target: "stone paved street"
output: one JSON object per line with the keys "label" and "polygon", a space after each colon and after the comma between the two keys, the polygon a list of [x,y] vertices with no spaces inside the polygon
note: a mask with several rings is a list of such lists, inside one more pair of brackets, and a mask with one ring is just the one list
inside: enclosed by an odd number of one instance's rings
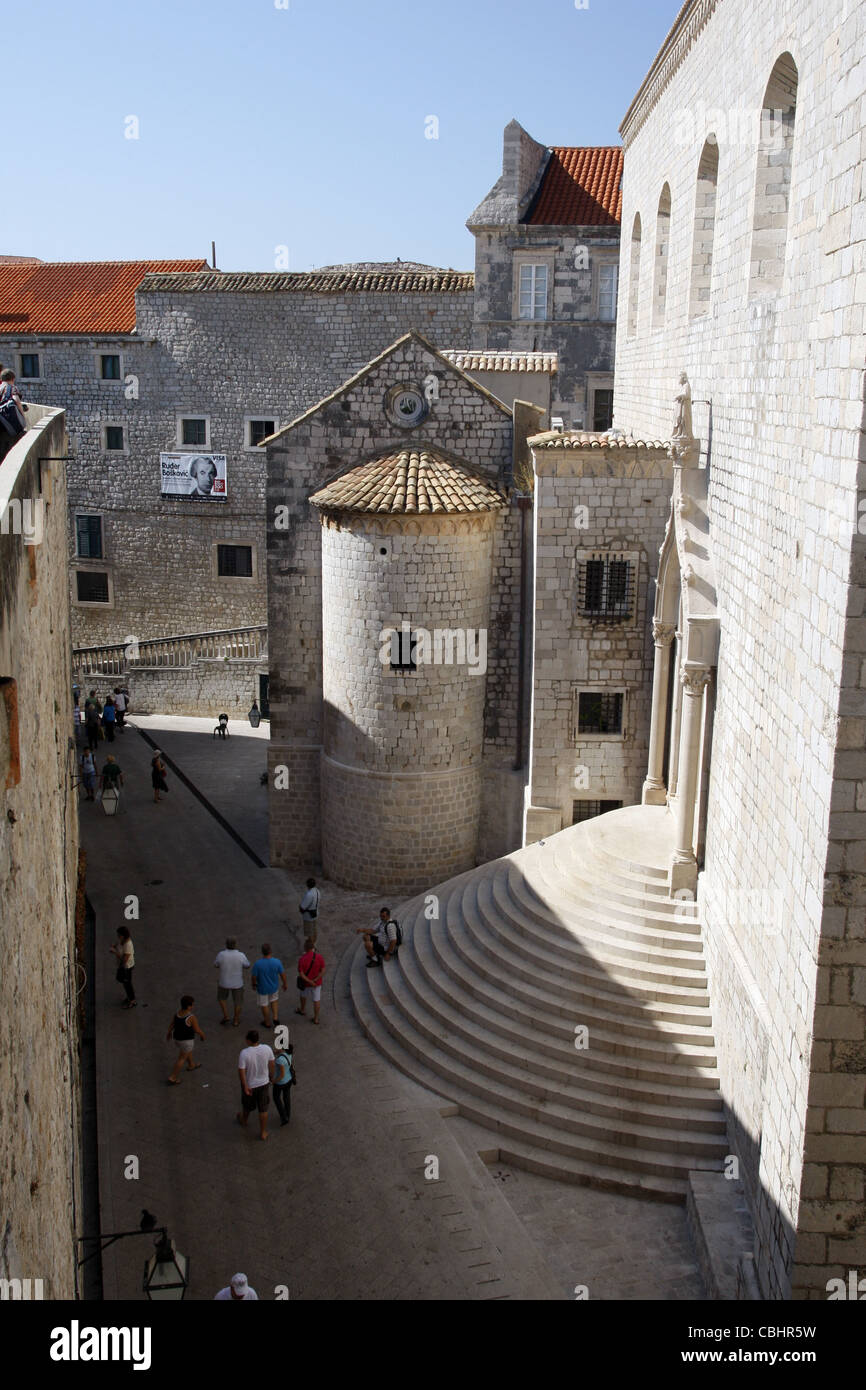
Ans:
{"label": "stone paved street", "polygon": [[[132,1230],[143,1207],[155,1213],[191,1260],[191,1298],[207,1300],[240,1269],[264,1299],[284,1285],[291,1299],[552,1299],[573,1297],[575,1283],[587,1284],[591,1298],[702,1297],[681,1209],[573,1188],[481,1163],[477,1151],[491,1148],[491,1138],[463,1120],[442,1117],[442,1102],[391,1068],[362,1035],[352,1015],[346,984],[347,951],[355,949],[353,927],[375,918],[380,899],[323,884],[319,944],[328,964],[320,1029],[295,1016],[293,989],[281,1001],[281,1020],[290,1023],[299,1075],[290,1127],[281,1130],[272,1105],[267,1145],[233,1122],[238,1107],[237,1056],[245,1030],[259,1021],[248,989],[240,1030],[220,1027],[213,957],[231,933],[252,960],[266,938],[283,958],[291,986],[300,942],[296,908],[303,876],[259,868],[169,768],[169,797],[154,805],[149,780],[151,746],[132,728],[114,746],[127,780],[117,818],[106,818],[99,805],[82,804],[82,835],[88,855],[88,892],[97,916],[97,1009],[102,1229]],[[267,725],[256,733],[238,722],[224,745],[210,738],[211,721],[153,718],[136,721],[261,858],[266,857],[265,790],[258,782],[265,760]],[[163,1038],[182,992],[193,993],[206,1041],[195,1050],[202,1067],[173,1089],[165,1083],[173,1053]],[[140,898],[140,921],[132,922],[139,1008],[124,1012],[109,947],[129,893]],[[147,1240],[122,1241],[104,1255],[105,1298],[138,1297]],[[439,1182],[424,1179],[427,1156],[439,1159]],[[132,1154],[139,1159],[139,1179],[124,1178]]]}

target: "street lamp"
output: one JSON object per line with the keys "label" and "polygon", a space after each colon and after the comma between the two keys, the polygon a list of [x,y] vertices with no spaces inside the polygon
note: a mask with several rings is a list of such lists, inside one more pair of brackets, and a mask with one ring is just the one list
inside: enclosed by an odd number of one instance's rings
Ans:
{"label": "street lamp", "polygon": [[174,1243],[163,1228],[154,1254],[144,1264],[143,1289],[150,1301],[183,1300],[188,1284],[189,1258],[176,1251]]}
{"label": "street lamp", "polygon": [[250,725],[254,728],[258,728],[261,720],[261,714],[256,700],[254,699],[251,709],[249,710],[248,717]]}
{"label": "street lamp", "polygon": [[108,786],[103,788],[102,799],[102,804],[105,815],[111,816],[116,814],[119,800],[119,789],[115,786]]}
{"label": "street lamp", "polygon": [[88,1240],[98,1242],[97,1247],[78,1262],[79,1268],[116,1241],[131,1236],[156,1233],[155,1252],[145,1263],[142,1288],[148,1299],[152,1301],[169,1300],[181,1301],[189,1285],[189,1259],[177,1251],[165,1227],[156,1227],[154,1215],[143,1209],[139,1230],[76,1238],[80,1244]]}

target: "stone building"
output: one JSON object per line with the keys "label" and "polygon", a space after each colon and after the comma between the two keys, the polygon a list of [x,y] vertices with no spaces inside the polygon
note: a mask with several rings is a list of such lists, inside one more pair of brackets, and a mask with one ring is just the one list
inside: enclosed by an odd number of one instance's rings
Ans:
{"label": "stone building", "polygon": [[[303,867],[323,857],[327,873],[343,884],[407,891],[429,880],[432,866],[451,874],[509,849],[520,842],[524,775],[521,732],[527,713],[530,540],[520,499],[512,493],[515,464],[543,416],[539,407],[508,408],[415,332],[399,340],[324,401],[275,435],[268,445],[269,576],[271,701],[271,863]],[[392,657],[391,632],[399,646]]]}
{"label": "stone building", "polygon": [[76,907],[79,878],[76,770],[69,671],[69,636],[65,466],[67,438],[63,411],[31,405],[30,430],[0,461],[0,652],[0,856],[2,967],[0,975],[0,1186],[3,1196],[3,1232],[0,1241],[0,1280],[15,1281],[3,1297],[67,1299],[78,1296],[76,1237],[82,1230],[81,1126],[79,998],[83,980],[76,940]]}
{"label": "stone building", "polygon": [[[333,267],[305,274],[220,274],[200,261],[72,264],[0,264],[0,356],[17,371],[25,396],[68,407],[73,453],[69,468],[69,534],[73,638],[82,677],[128,675],[136,708],[192,713],[219,707],[245,712],[266,673],[265,463],[260,441],[322,397],[415,324],[443,344],[467,345],[471,331],[473,276],[406,262]],[[215,482],[207,494],[195,493],[188,470],[200,456],[214,460]]]}
{"label": "stone building", "polygon": [[612,422],[613,376],[620,228],[622,150],[618,147],[546,147],[537,142],[514,120],[504,129],[503,174],[466,223],[476,239],[475,301],[472,343],[473,349],[557,352],[558,368],[550,413],[568,429],[606,430]]}
{"label": "stone building", "polygon": [[[616,424],[631,436],[668,437],[672,386],[685,368],[695,397],[693,408],[718,596],[718,656],[680,654],[686,718],[713,709],[704,870],[698,880],[722,1083],[732,1136],[755,1212],[757,1273],[766,1295],[826,1297],[827,1281],[866,1261],[866,1120],[866,901],[864,893],[863,553],[858,524],[863,452],[864,230],[862,123],[866,10],[861,6],[698,0],[686,5],[625,117],[622,289],[617,341]],[[661,780],[671,801],[680,798],[683,768],[664,761],[666,703],[654,703],[657,758],[648,792]],[[682,593],[696,594],[704,582],[684,551]],[[657,611],[661,654],[677,613],[668,597],[668,612]],[[661,571],[658,603],[667,601]]]}

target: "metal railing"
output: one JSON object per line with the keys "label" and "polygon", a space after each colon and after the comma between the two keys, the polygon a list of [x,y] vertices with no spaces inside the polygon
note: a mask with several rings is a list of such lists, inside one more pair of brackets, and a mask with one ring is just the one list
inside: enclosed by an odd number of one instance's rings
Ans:
{"label": "metal railing", "polygon": [[252,626],[149,639],[128,638],[125,642],[73,649],[73,667],[81,676],[96,675],[121,675],[132,669],[145,667],[170,668],[187,668],[200,661],[265,660],[267,656],[267,625]]}

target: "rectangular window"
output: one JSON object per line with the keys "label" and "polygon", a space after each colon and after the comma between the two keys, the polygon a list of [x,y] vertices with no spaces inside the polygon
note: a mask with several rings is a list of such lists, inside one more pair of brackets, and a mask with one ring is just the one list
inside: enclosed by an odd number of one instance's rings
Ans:
{"label": "rectangular window", "polygon": [[578,734],[622,734],[623,693],[591,692],[581,692],[579,696],[578,721]]}
{"label": "rectangular window", "polygon": [[609,557],[599,556],[579,562],[577,603],[580,614],[585,617],[611,621],[620,621],[631,617],[634,606],[635,580],[635,565],[633,561]]}
{"label": "rectangular window", "polygon": [[263,439],[267,438],[275,432],[275,420],[251,419],[248,423],[248,443],[250,447],[256,447],[260,445]]}
{"label": "rectangular window", "polygon": [[573,819],[572,824],[577,824],[614,810],[622,808],[622,800],[574,800],[573,805]]}
{"label": "rectangular window", "polygon": [[124,426],[110,425],[105,427],[105,449],[111,451],[122,451],[124,448]]}
{"label": "rectangular window", "polygon": [[181,420],[181,444],[203,447],[207,445],[207,419],[188,417]]}
{"label": "rectangular window", "polygon": [[109,603],[108,573],[83,570],[76,571],[77,593],[78,601],[82,603]]}
{"label": "rectangular window", "polygon": [[218,568],[218,576],[223,577],[252,577],[252,546],[219,544],[217,548]]}
{"label": "rectangular window", "polygon": [[38,379],[40,376],[40,359],[38,353],[27,353],[21,354],[20,361],[20,375],[22,379]]}
{"label": "rectangular window", "polygon": [[547,319],[548,277],[548,266],[544,264],[521,264],[519,274],[519,319],[542,320]]}
{"label": "rectangular window", "polygon": [[78,514],[76,518],[76,555],[82,558],[103,558],[103,542],[102,517],[98,515],[86,515]]}
{"label": "rectangular window", "polygon": [[597,388],[594,393],[593,400],[593,431],[598,432],[605,432],[611,428],[613,417],[613,389]]}
{"label": "rectangular window", "polygon": [[116,354],[100,355],[100,375],[103,380],[119,381],[121,377],[121,367],[120,356]]}
{"label": "rectangular window", "polygon": [[599,267],[598,312],[600,321],[611,322],[615,321],[617,304],[618,265],[614,263],[602,263]]}

